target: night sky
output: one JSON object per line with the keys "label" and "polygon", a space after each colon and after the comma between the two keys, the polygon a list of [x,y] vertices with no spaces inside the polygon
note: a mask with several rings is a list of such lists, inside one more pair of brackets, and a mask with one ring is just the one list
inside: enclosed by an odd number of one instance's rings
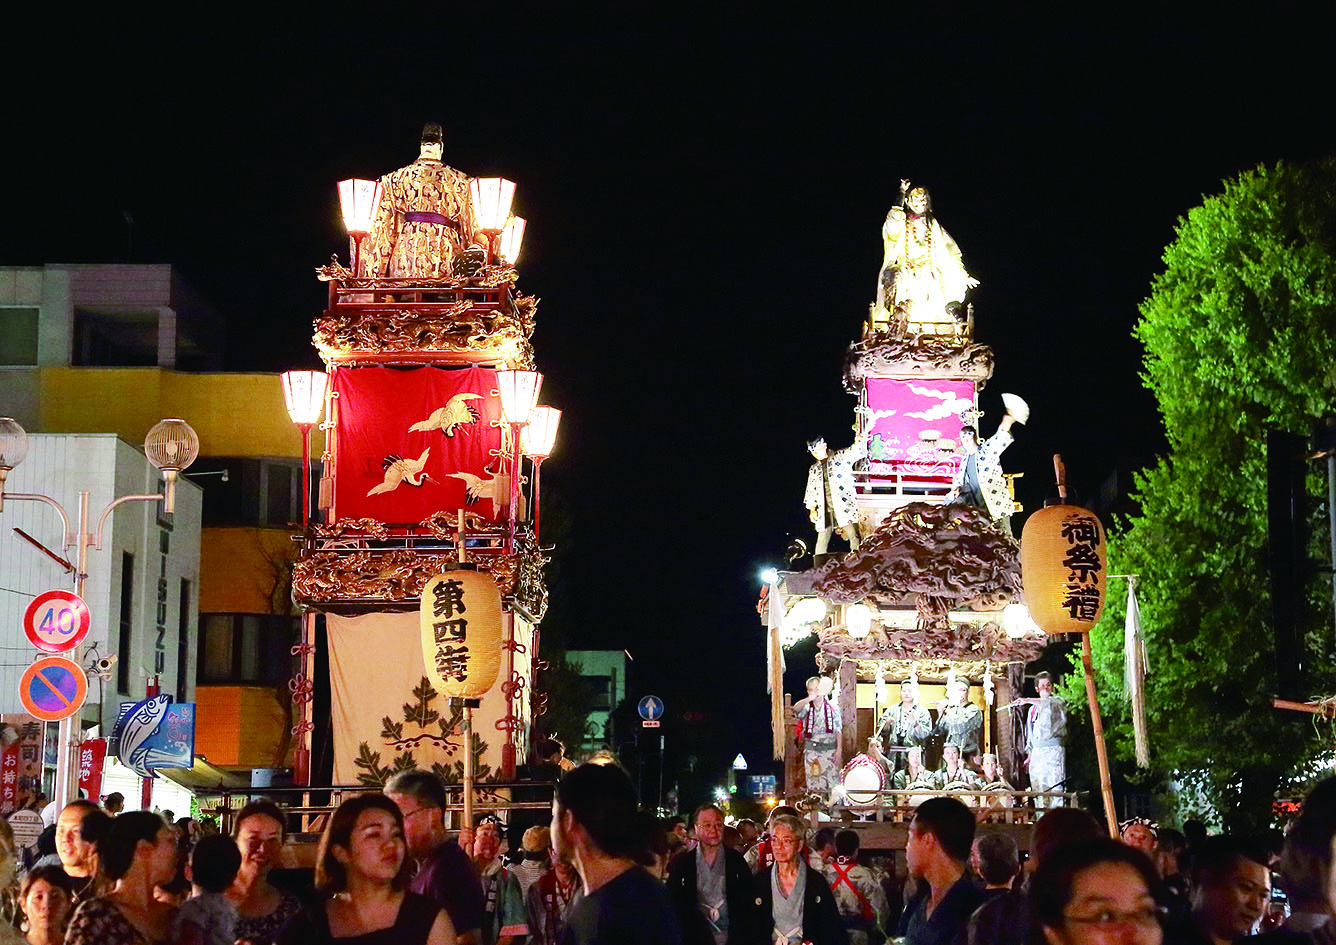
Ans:
{"label": "night sky", "polygon": [[565,410],[558,452],[544,468],[545,537],[561,539],[544,639],[573,648],[626,647],[635,659],[634,684],[667,700],[670,767],[717,771],[739,750],[760,761],[769,744],[757,573],[809,530],[801,503],[811,435],[847,444],[854,400],[840,388],[842,350],[859,334],[881,261],[880,226],[904,176],[929,187],[936,211],[976,277],[976,337],[995,348],[998,368],[983,396],[985,434],[1001,416],[1000,392],[1021,393],[1034,413],[1005,457],[1030,510],[1042,501],[1054,451],[1063,453],[1076,488],[1089,498],[1109,473],[1147,464],[1164,446],[1154,402],[1139,384],[1140,351],[1129,332],[1177,218],[1231,175],[1262,162],[1309,160],[1335,151],[1330,15],[1273,3],[1224,24],[1217,6],[1204,19],[1070,6],[1057,18],[954,10],[948,17],[872,17],[818,5],[788,19],[686,5],[635,5],[635,12],[529,13],[516,6],[442,15],[398,31],[322,12],[318,26],[275,18],[241,31],[217,21],[178,31],[107,29],[6,50],[0,264],[170,262],[229,319],[226,369],[272,371],[319,364],[308,337],[325,295],[312,269],[346,249],[333,183],[342,177],[375,177],[412,161],[424,120],[445,125],[444,161],[473,175],[504,175],[518,183],[517,212],[529,219],[519,288],[542,298],[535,337],[546,401]]}

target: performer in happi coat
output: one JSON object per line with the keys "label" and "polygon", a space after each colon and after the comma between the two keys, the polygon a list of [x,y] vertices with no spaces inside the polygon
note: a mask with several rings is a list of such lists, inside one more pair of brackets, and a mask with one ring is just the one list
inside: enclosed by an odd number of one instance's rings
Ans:
{"label": "performer in happi coat", "polygon": [[408,278],[437,278],[450,276],[453,257],[475,240],[476,228],[470,193],[470,177],[442,163],[442,132],[440,124],[430,123],[424,127],[418,160],[381,178],[381,198],[362,250],[359,275],[373,277]]}
{"label": "performer in happi coat", "polygon": [[992,796],[983,800],[981,806],[992,807],[1011,807],[1013,803],[1012,793],[1015,789],[1006,779],[1000,768],[998,756],[993,753],[984,753],[980,760],[982,772],[980,776],[981,790],[989,792]]}
{"label": "performer in happi coat", "polygon": [[[1026,728],[1026,750],[1032,791],[1065,790],[1065,754],[1066,712],[1064,700],[1054,695],[1054,685],[1050,673],[1042,672],[1036,678],[1037,700],[1030,706]],[[1063,806],[1062,798],[1035,798],[1035,807]]]}
{"label": "performer in happi coat", "polygon": [[922,324],[952,324],[965,319],[963,304],[966,291],[979,283],[965,270],[958,246],[933,215],[928,191],[922,187],[911,187],[909,180],[901,180],[901,206],[891,208],[882,229],[884,257],[878,281],[874,317],[879,324],[910,321]]}
{"label": "performer in happi coat", "polygon": [[819,437],[808,442],[808,450],[814,461],[810,467],[805,490],[804,504],[817,531],[814,555],[826,554],[832,534],[838,530],[854,551],[860,547],[856,493],[853,466],[867,456],[866,437],[862,413],[856,425],[854,443],[842,450],[830,451],[824,439]]}
{"label": "performer in happi coat", "polygon": [[981,751],[981,742],[983,718],[981,709],[968,700],[969,684],[964,679],[956,678],[948,687],[949,700],[941,701],[939,716],[933,733],[946,736],[945,744],[957,746],[967,764],[975,760]]}
{"label": "performer in happi coat", "polygon": [[[906,767],[895,774],[892,783],[892,789],[910,791],[936,791],[941,789],[942,785],[939,775],[924,766],[922,749],[914,746],[906,754]],[[903,802],[915,806],[926,798],[922,796],[908,798]]]}
{"label": "performer in happi coat", "polygon": [[1014,440],[1011,430],[1015,423],[1025,424],[1029,416],[1029,407],[1022,399],[1012,394],[1003,394],[1007,410],[994,435],[981,442],[977,428],[970,425],[962,426],[960,436],[960,463],[953,476],[953,484],[944,501],[964,503],[980,509],[1002,530],[1010,534],[1010,517],[1014,509],[1014,501],[1008,488],[1001,463],[1001,455]]}
{"label": "performer in happi coat", "polygon": [[807,696],[792,707],[800,725],[800,734],[803,742],[808,791],[828,797],[833,787],[839,783],[839,768],[835,760],[842,726],[839,705],[828,697],[834,686],[829,677],[814,677],[807,679]]}
{"label": "performer in happi coat", "polygon": [[[974,791],[980,788],[981,784],[976,774],[963,763],[959,746],[948,744],[943,747],[943,767],[936,773],[944,791]],[[964,803],[973,805],[974,797],[961,798]]]}
{"label": "performer in happi coat", "polygon": [[869,867],[858,863],[859,836],[856,831],[844,828],[835,835],[835,855],[823,865],[822,872],[830,887],[849,936],[849,945],[866,945],[884,940],[883,930],[889,917],[889,906],[886,893],[873,871]]}
{"label": "performer in happi coat", "polygon": [[905,679],[900,688],[901,700],[897,705],[888,707],[883,713],[878,723],[877,736],[884,744],[892,771],[904,767],[903,754],[911,747],[922,747],[932,734],[933,724],[929,710],[918,703],[918,687],[915,679]]}

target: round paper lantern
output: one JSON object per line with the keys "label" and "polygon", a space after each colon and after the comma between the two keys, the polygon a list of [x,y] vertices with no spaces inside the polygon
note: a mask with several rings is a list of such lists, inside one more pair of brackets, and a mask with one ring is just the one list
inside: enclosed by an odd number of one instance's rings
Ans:
{"label": "round paper lantern", "polygon": [[420,606],[420,629],[426,675],[446,697],[476,699],[488,692],[496,680],[501,663],[502,643],[501,600],[500,589],[490,574],[476,570],[460,569],[436,575],[429,580],[423,589]]}
{"label": "round paper lantern", "polygon": [[1106,595],[1106,553],[1104,532],[1097,515],[1079,506],[1059,503],[1049,505],[1031,515],[1024,525],[1021,540],[1021,565],[1025,602],[1031,618],[1045,633],[1056,634],[1089,631],[1100,618]]}

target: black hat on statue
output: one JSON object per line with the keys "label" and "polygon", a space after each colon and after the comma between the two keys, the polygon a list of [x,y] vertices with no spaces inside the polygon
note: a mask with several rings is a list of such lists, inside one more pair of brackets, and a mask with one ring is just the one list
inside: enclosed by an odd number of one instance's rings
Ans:
{"label": "black hat on statue", "polygon": [[424,125],[421,137],[421,144],[427,144],[431,143],[440,144],[443,142],[443,132],[442,127],[439,123],[433,122],[429,122]]}

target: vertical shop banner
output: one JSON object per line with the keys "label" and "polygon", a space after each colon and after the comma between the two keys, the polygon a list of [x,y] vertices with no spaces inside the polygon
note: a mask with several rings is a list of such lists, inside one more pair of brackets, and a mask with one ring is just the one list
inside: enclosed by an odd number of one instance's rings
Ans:
{"label": "vertical shop banner", "polygon": [[18,808],[20,759],[19,742],[15,742],[5,747],[0,755],[0,814],[7,816]]}
{"label": "vertical shop banner", "polygon": [[867,407],[870,412],[869,469],[873,476],[897,476],[923,483],[949,484],[959,463],[959,441],[963,412],[976,407],[975,382],[968,380],[901,380],[871,378],[866,381]]}
{"label": "vertical shop banner", "polygon": [[79,747],[79,789],[84,792],[84,796],[97,802],[101,796],[102,778],[107,748],[106,739],[100,738],[85,740]]}
{"label": "vertical shop banner", "polygon": [[[14,746],[18,752],[17,806],[22,807],[43,790],[43,765],[44,743],[47,725],[24,712],[0,715],[0,721],[18,735],[18,740]],[[54,733],[58,727],[54,724],[49,727]]]}
{"label": "vertical shop banner", "polygon": [[479,368],[461,369],[366,367],[335,370],[332,387],[337,395],[335,513],[339,519],[368,517],[393,525],[416,524],[437,511],[465,508],[490,521],[500,521],[508,515],[509,479],[500,453],[509,448],[510,429],[502,424],[495,371]]}

